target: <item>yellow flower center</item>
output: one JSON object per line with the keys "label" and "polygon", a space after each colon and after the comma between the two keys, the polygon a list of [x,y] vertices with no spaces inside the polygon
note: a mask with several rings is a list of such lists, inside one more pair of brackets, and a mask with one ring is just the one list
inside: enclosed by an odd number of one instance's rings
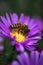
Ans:
{"label": "yellow flower center", "polygon": [[27,26],[27,25],[19,23],[16,24],[11,26],[10,28],[11,30],[10,34],[13,38],[15,35],[15,40],[18,42],[24,42],[26,39],[27,38],[26,35],[29,31],[28,27]]}
{"label": "yellow flower center", "polygon": [[18,32],[13,32],[9,34],[13,37],[15,36],[17,38],[15,38],[17,42],[22,42],[26,40],[26,36],[24,36],[24,35],[20,33],[18,35]]}

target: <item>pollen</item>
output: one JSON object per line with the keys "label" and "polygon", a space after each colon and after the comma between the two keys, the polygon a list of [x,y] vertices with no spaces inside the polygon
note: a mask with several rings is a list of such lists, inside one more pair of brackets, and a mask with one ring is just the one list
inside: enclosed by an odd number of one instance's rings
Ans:
{"label": "pollen", "polygon": [[18,42],[24,42],[26,39],[27,38],[26,35],[30,30],[28,29],[27,25],[19,23],[18,23],[16,24],[15,24],[11,26],[10,25],[11,32],[10,33],[11,37],[14,37],[15,35],[15,40]]}
{"label": "pollen", "polygon": [[25,36],[22,34],[17,32],[13,32],[9,34],[13,37],[15,36],[15,40],[18,42],[24,42],[26,40],[26,36]]}

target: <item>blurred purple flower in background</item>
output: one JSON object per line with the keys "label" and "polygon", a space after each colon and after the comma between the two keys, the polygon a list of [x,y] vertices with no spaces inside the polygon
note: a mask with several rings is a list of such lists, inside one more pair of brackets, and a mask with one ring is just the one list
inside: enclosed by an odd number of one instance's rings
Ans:
{"label": "blurred purple flower in background", "polygon": [[39,28],[42,33],[42,37],[43,35],[43,19],[39,18],[41,17],[36,17],[35,19],[36,23],[39,27]]}
{"label": "blurred purple flower in background", "polygon": [[11,64],[7,64],[10,65],[43,65],[43,52],[42,50],[40,54],[38,51],[31,51],[29,55],[25,52],[20,54],[20,55],[17,56],[18,61],[12,61]]}
{"label": "blurred purple flower in background", "polygon": [[0,51],[3,51],[4,49],[4,47],[2,43],[3,41],[3,39],[0,35]]}
{"label": "blurred purple flower in background", "polygon": [[28,16],[24,16],[24,14],[21,14],[19,19],[18,20],[18,15],[16,13],[10,14],[11,18],[12,19],[10,19],[8,14],[6,12],[6,17],[2,16],[0,16],[0,17],[2,21],[0,23],[0,30],[1,34],[5,37],[7,37],[11,39],[11,43],[13,46],[16,45],[16,50],[19,51],[24,51],[24,47],[29,50],[34,50],[34,46],[38,44],[33,44],[36,43],[41,39],[42,32],[41,34],[40,28],[36,22],[38,20],[33,19],[35,18],[31,18]]}
{"label": "blurred purple flower in background", "polygon": [[42,32],[43,28],[43,20],[42,19],[38,17],[37,19],[36,17],[36,22],[39,27],[39,28]]}
{"label": "blurred purple flower in background", "polygon": [[3,42],[3,39],[0,35],[0,42]]}

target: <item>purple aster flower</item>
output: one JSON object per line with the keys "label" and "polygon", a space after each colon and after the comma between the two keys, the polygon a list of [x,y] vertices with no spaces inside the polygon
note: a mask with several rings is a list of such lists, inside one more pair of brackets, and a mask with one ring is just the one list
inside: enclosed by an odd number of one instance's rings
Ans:
{"label": "purple aster flower", "polygon": [[10,65],[43,65],[43,52],[42,50],[40,54],[38,51],[31,51],[29,55],[25,52],[20,54],[20,55],[17,56],[18,61],[12,61],[11,64],[7,64]]}
{"label": "purple aster flower", "polygon": [[0,31],[2,35],[11,39],[12,40],[11,44],[14,45],[16,45],[16,50],[19,51],[24,51],[24,47],[29,50],[34,50],[34,46],[37,45],[33,43],[37,43],[39,39],[40,41],[41,37],[41,33],[38,25],[37,24],[35,19],[33,18],[28,17],[30,16],[24,16],[24,14],[21,14],[19,19],[18,20],[18,15],[16,13],[12,14],[10,14],[11,18],[12,19],[10,19],[8,14],[6,12],[6,19],[4,16],[0,16],[0,17],[2,21],[0,23]]}

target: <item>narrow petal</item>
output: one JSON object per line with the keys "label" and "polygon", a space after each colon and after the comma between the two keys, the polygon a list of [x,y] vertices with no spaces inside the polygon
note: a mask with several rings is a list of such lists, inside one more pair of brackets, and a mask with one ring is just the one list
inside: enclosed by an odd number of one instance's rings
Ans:
{"label": "narrow petal", "polygon": [[35,50],[35,46],[39,45],[37,44],[36,44],[38,40],[30,40],[24,45],[26,49],[31,51]]}
{"label": "narrow petal", "polygon": [[28,45],[26,46],[25,44],[25,47],[26,49],[31,51],[35,50],[35,49],[34,45]]}
{"label": "narrow petal", "polygon": [[4,16],[0,16],[0,18],[1,18],[3,23],[8,27],[9,27],[9,23],[8,22]]}
{"label": "narrow petal", "polygon": [[43,65],[43,51],[41,51],[39,62],[39,65]]}
{"label": "narrow petal", "polygon": [[0,32],[3,33],[1,34],[7,37],[9,37],[9,34],[8,34],[2,30],[0,28]]}
{"label": "narrow petal", "polygon": [[39,61],[39,52],[37,51],[35,51],[35,65],[38,65]]}
{"label": "narrow petal", "polygon": [[10,14],[11,16],[12,24],[16,24],[18,21],[18,16],[15,12],[14,14]]}
{"label": "narrow petal", "polygon": [[6,18],[9,24],[9,27],[11,25],[11,21],[9,16],[7,12],[6,14]]}
{"label": "narrow petal", "polygon": [[16,61],[14,61],[10,64],[13,65],[18,65],[20,64]]}
{"label": "narrow petal", "polygon": [[31,39],[27,42],[28,43],[24,45],[30,46],[28,45],[33,45],[34,46],[38,44],[34,44],[38,42],[38,40],[34,40],[33,38],[33,40]]}
{"label": "narrow petal", "polygon": [[24,52],[24,49],[22,45],[20,44],[16,44],[16,50],[19,51]]}
{"label": "narrow petal", "polygon": [[29,26],[30,30],[31,30],[35,28],[36,26],[37,28],[37,24],[32,25],[30,28]]}
{"label": "narrow petal", "polygon": [[29,38],[32,40],[33,38],[34,40],[37,39],[35,40],[40,39],[42,38],[40,36],[37,36]]}
{"label": "narrow petal", "polygon": [[29,28],[32,28],[35,22],[36,21],[32,18],[29,22]]}
{"label": "narrow petal", "polygon": [[22,54],[17,56],[18,59],[21,64],[22,65],[30,65],[28,54],[26,52],[22,53]]}
{"label": "narrow petal", "polygon": [[43,21],[39,18],[34,19],[37,21],[35,22],[38,26],[41,31],[43,27]]}
{"label": "narrow petal", "polygon": [[20,17],[20,21],[24,24],[29,25],[30,17],[28,16],[24,16],[23,12]]}
{"label": "narrow petal", "polygon": [[31,65],[33,65],[34,64],[35,65],[35,53],[33,50],[30,55]]}
{"label": "narrow petal", "polygon": [[9,33],[10,32],[8,28],[2,23],[0,21],[0,27],[7,33]]}
{"label": "narrow petal", "polygon": [[20,20],[19,18],[20,22],[24,23],[23,22],[24,18],[24,14],[22,13],[20,16]]}
{"label": "narrow petal", "polygon": [[29,16],[24,16],[24,18],[23,23],[29,26],[29,22],[30,20]]}
{"label": "narrow petal", "polygon": [[17,44],[15,41],[11,41],[11,45],[13,46]]}
{"label": "narrow petal", "polygon": [[2,37],[3,39],[4,36],[1,31],[0,29],[0,37]]}
{"label": "narrow petal", "polygon": [[32,36],[37,34],[41,32],[37,29],[38,30],[35,29],[30,31],[29,36]]}

